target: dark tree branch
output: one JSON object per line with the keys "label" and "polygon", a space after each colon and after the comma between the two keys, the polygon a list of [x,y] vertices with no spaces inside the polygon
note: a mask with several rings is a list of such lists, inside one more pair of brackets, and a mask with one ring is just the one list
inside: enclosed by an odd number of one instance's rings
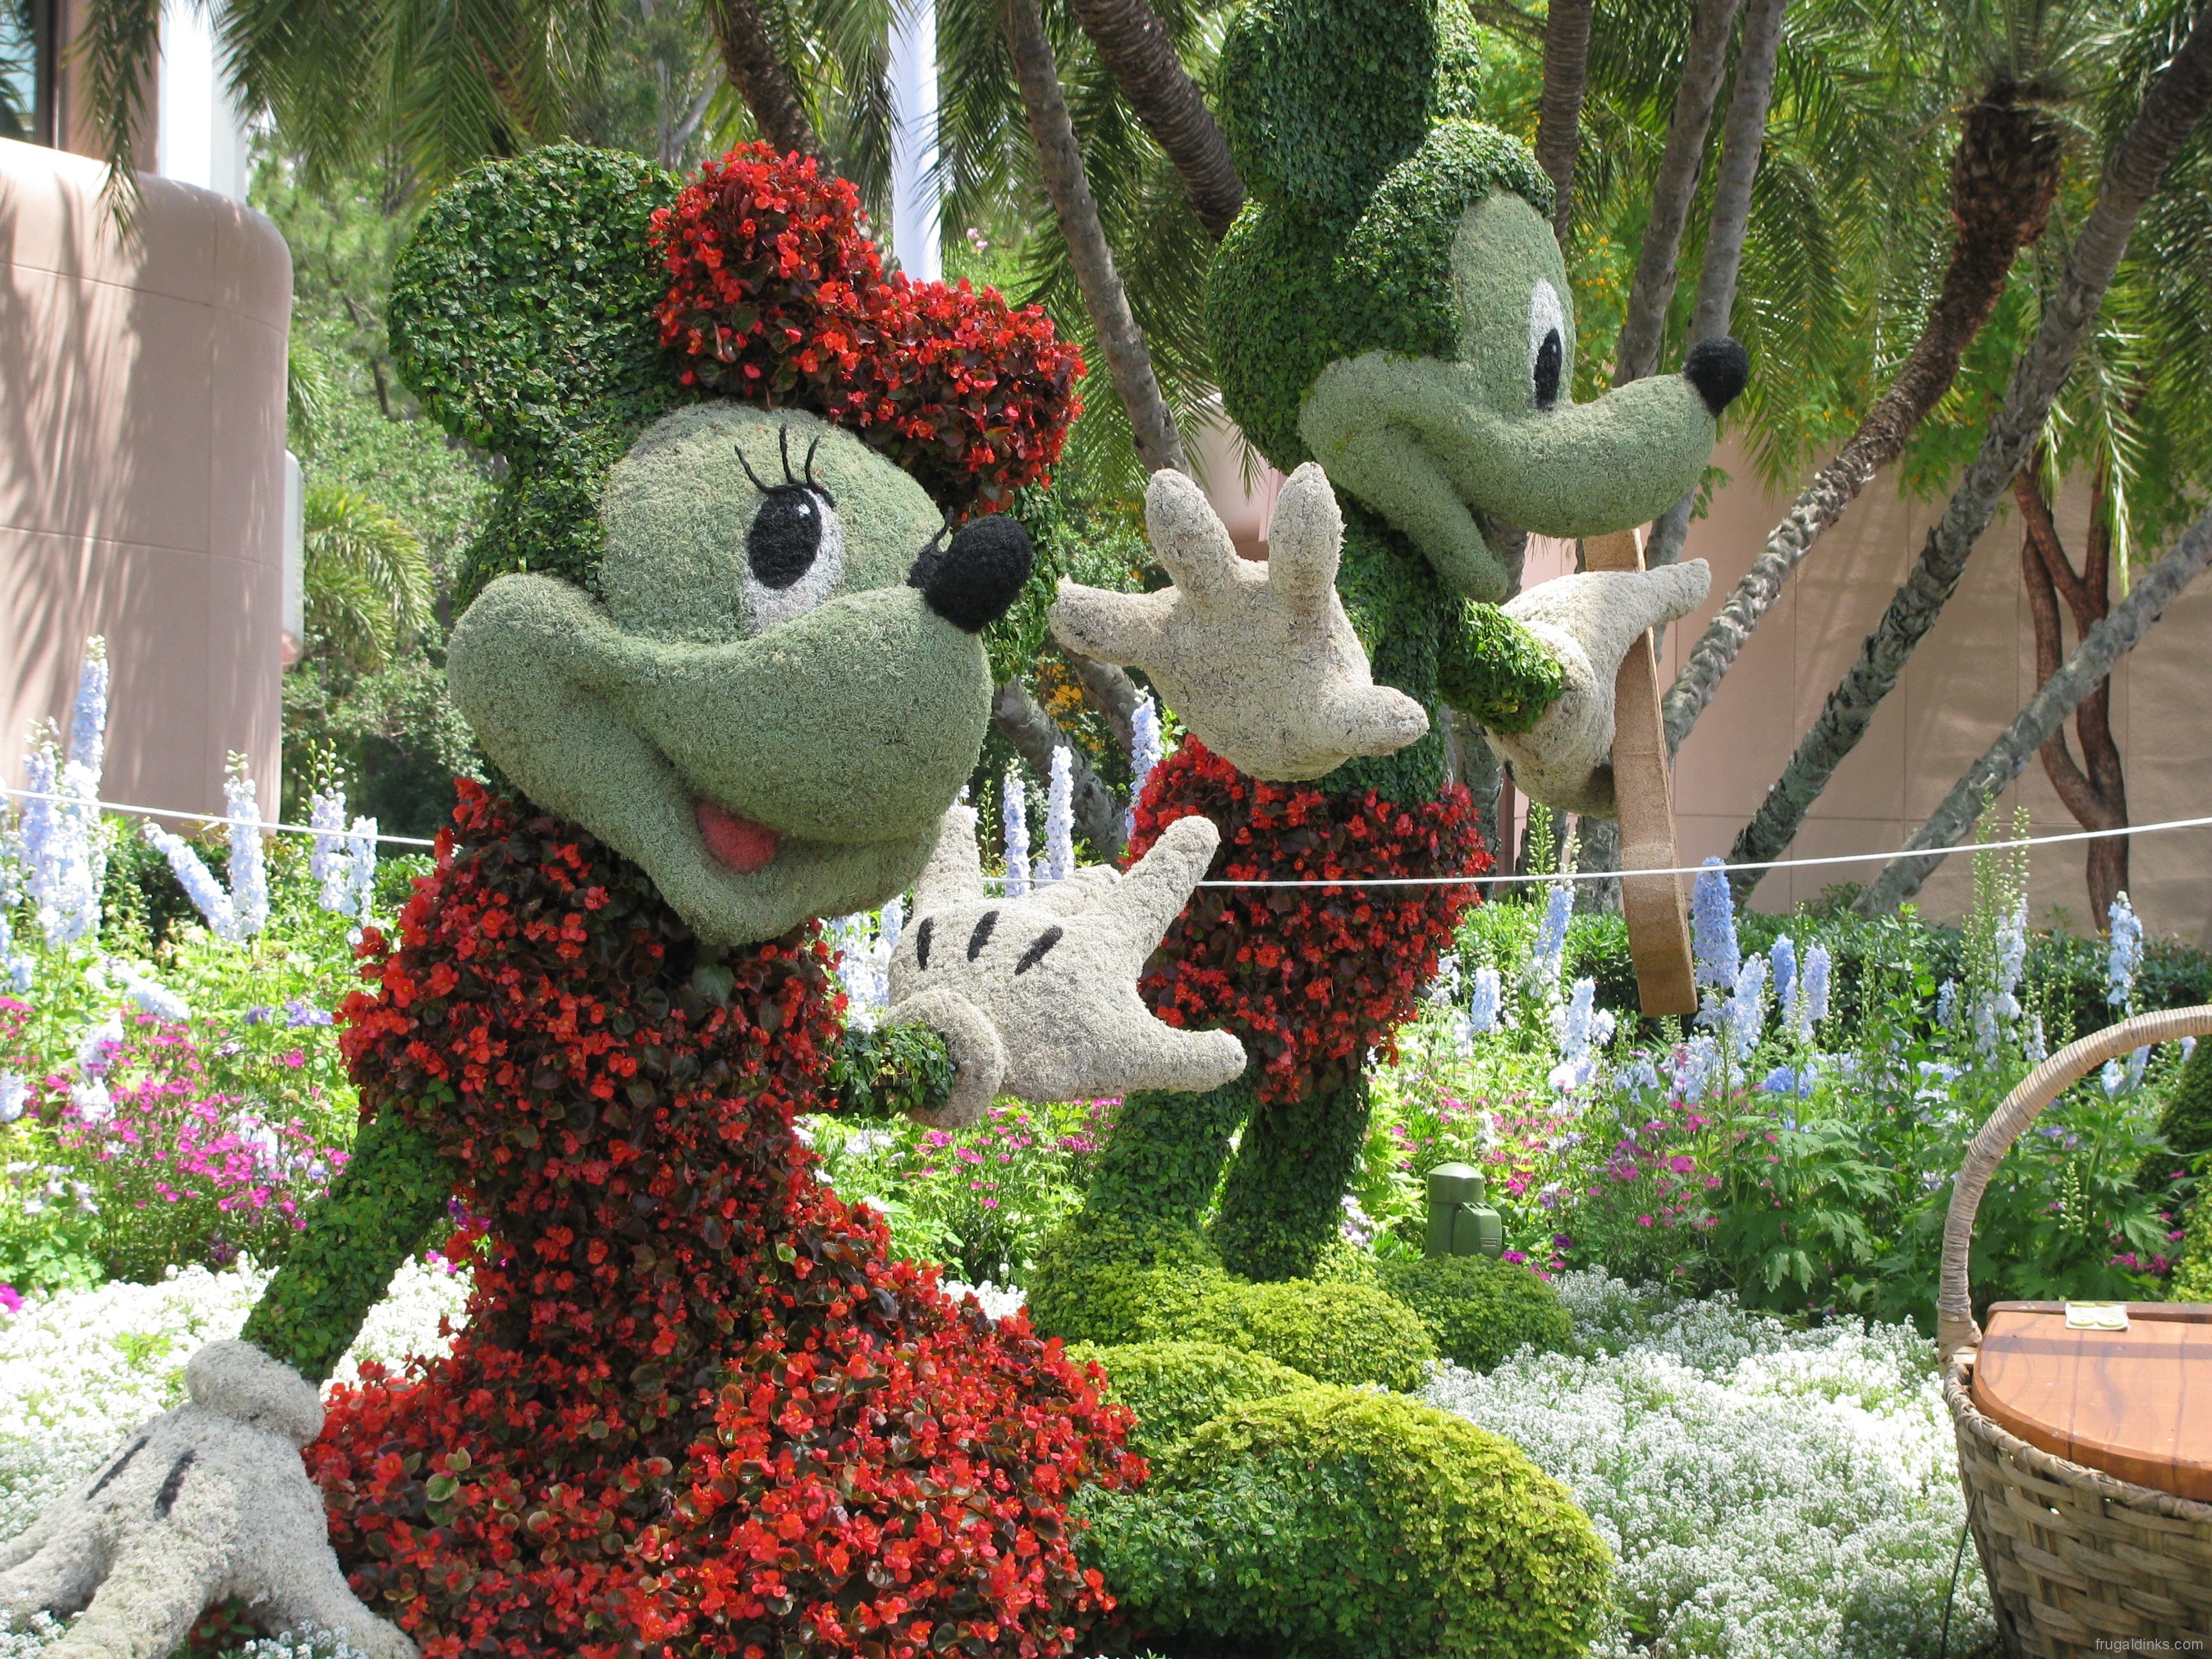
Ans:
{"label": "dark tree branch", "polygon": [[1176,169],[1202,225],[1217,242],[1224,237],[1241,210],[1244,191],[1224,138],[1196,84],[1183,66],[1163,24],[1146,0],[1074,0],[1079,20],[1130,106]]}

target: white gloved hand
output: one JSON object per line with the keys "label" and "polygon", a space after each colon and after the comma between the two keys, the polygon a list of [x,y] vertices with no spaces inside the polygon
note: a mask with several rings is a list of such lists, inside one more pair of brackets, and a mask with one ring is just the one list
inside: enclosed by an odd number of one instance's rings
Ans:
{"label": "white gloved hand", "polygon": [[1560,576],[1520,596],[1503,607],[1553,653],[1565,672],[1565,690],[1529,731],[1517,734],[1485,733],[1492,750],[1511,766],[1515,783],[1534,799],[1553,807],[1603,818],[1615,816],[1611,756],[1615,733],[1615,683],[1621,662],[1632,643],[1650,628],[1686,616],[1704,599],[1711,584],[1710,569],[1701,559],[1644,571],[1600,571]]}
{"label": "white gloved hand", "polygon": [[1093,866],[1019,899],[994,898],[985,895],[972,809],[956,805],[947,812],[936,849],[915,891],[914,921],[902,934],[890,968],[891,1003],[885,1021],[923,1024],[945,1036],[958,1070],[951,1097],[931,1121],[951,1128],[981,1121],[999,1092],[1044,1103],[1118,1095],[1141,1089],[1202,1092],[1235,1079],[1247,1064],[1242,1044],[1229,1032],[1177,1030],[1152,1016],[1136,991],[1140,970],[1203,877],[1218,842],[1218,830],[1202,816],[1177,820],[1127,874]]}
{"label": "white gloved hand", "polygon": [[416,1659],[416,1644],[352,1595],[329,1544],[324,1499],[307,1474],[300,1450],[320,1433],[325,1413],[316,1391],[294,1371],[244,1341],[220,1341],[202,1348],[185,1366],[190,1402],[152,1419],[76,1492],[54,1503],[27,1532],[0,1545],[0,1617],[18,1625],[33,1613],[86,1611],[45,1659],[167,1659],[208,1606],[236,1595],[266,1632],[316,1626],[338,1632],[372,1659]]}
{"label": "white gloved hand", "polygon": [[1049,622],[1062,643],[1092,658],[1143,669],[1183,722],[1209,748],[1250,776],[1285,782],[1318,778],[1351,757],[1389,755],[1420,738],[1428,728],[1426,711],[1402,691],[1374,684],[1365,654],[1334,590],[1343,526],[1333,491],[1317,464],[1298,467],[1278,498],[1266,564],[1240,559],[1224,527],[1194,482],[1173,470],[1153,473],[1146,496],[1146,520],[1152,546],[1176,586],[1152,594],[1119,594],[1062,580]]}

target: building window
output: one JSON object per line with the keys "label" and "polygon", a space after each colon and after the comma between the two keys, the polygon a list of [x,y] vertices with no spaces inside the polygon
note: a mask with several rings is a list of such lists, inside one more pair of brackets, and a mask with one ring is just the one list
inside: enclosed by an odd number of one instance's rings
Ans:
{"label": "building window", "polygon": [[54,143],[55,70],[58,0],[0,0],[0,137],[46,145]]}

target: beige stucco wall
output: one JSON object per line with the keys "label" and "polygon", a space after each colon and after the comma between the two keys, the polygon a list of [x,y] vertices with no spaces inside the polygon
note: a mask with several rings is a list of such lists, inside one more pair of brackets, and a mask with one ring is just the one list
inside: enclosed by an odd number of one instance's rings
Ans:
{"label": "beige stucco wall", "polygon": [[267,218],[218,194],[146,175],[137,240],[122,243],[107,227],[99,198],[103,170],[94,162],[61,152],[0,141],[0,779],[19,785],[26,728],[33,719],[66,714],[84,636],[106,635],[113,670],[106,798],[196,811],[221,810],[223,760],[234,749],[251,757],[266,811],[274,811],[278,759],[286,343],[292,282],[288,248]]}
{"label": "beige stucco wall", "polygon": [[[1678,756],[1675,789],[1681,848],[1691,860],[1726,851],[1881,617],[1945,503],[1904,501],[1886,475],[1822,538],[1744,651]],[[2035,692],[2033,629],[2020,579],[2020,523],[2008,501],[1972,556],[1960,587],[1814,808],[1790,854],[1808,857],[1899,848]],[[2212,581],[2202,581],[2182,596],[2114,674],[2113,729],[2124,761],[2132,821],[2139,823],[2212,814]],[[1734,480],[1691,532],[1685,556],[1706,557],[1715,568],[1714,593],[1690,626],[1668,630],[1663,679],[1670,681],[1700,630],[1790,504],[1761,487],[1743,454],[1727,445],[1718,459]],[[2212,830],[2138,837],[2133,848],[2132,896],[2148,926],[2212,945]],[[2031,902],[2039,922],[2062,905],[2078,928],[2087,925],[2081,846],[2037,854],[2031,863]],[[2036,759],[1999,804],[2007,823],[2016,803],[2027,806],[2034,835],[2077,830]],[[1759,908],[1784,909],[1836,881],[1870,879],[1878,865],[1774,872],[1753,896]],[[1957,915],[1971,901],[1969,860],[1951,858],[1923,889],[1920,902],[1936,915]],[[2057,521],[2077,564],[2087,517],[2087,488],[2063,491]]]}

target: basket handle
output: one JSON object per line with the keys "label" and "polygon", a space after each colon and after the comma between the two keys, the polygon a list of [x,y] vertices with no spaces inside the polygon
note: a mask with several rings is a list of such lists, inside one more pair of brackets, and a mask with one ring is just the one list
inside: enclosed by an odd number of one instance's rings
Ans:
{"label": "basket handle", "polygon": [[2075,1081],[2109,1060],[2145,1046],[2212,1034],[2212,1004],[2138,1015],[2074,1042],[2050,1057],[2015,1086],[1982,1127],[1967,1152],[1950,1198],[1942,1249],[1936,1341],[1940,1362],[1947,1368],[1955,1352],[1980,1344],[1982,1333],[1972,1316],[1968,1273],[1969,1249],[1978,1205],[1998,1163],[2042,1110]]}

